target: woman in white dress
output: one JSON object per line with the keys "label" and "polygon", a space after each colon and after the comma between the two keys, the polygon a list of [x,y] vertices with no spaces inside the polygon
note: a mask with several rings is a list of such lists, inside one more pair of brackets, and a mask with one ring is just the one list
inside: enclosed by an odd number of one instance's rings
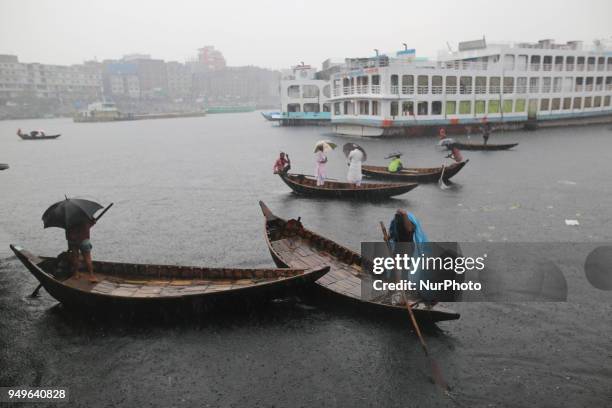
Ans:
{"label": "woman in white dress", "polygon": [[323,186],[325,182],[326,174],[326,169],[325,169],[327,161],[327,157],[324,152],[324,148],[322,144],[321,144],[316,147],[315,152],[316,168],[315,166],[316,184],[318,186]]}
{"label": "woman in white dress", "polygon": [[353,149],[348,156],[348,162],[349,168],[347,178],[349,182],[355,184],[357,187],[360,186],[362,179],[362,170],[363,154],[360,149]]}

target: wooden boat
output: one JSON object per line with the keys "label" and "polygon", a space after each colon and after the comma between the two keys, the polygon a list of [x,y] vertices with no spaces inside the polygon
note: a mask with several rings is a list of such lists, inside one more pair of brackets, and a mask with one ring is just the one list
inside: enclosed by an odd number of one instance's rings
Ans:
{"label": "wooden boat", "polygon": [[19,137],[24,140],[44,140],[55,139],[61,136],[61,134],[51,135],[37,136],[33,136],[29,134],[18,134]]}
{"label": "wooden boat", "polygon": [[426,182],[438,182],[443,172],[443,180],[447,181],[454,176],[466,165],[469,160],[464,160],[466,161],[445,166],[430,168],[405,168],[398,172],[390,172],[387,167],[381,166],[362,165],[362,172],[364,176],[382,179],[423,183]]}
{"label": "wooden boat", "polygon": [[[362,281],[370,277],[362,269],[362,257],[355,252],[340,245],[335,242],[316,233],[303,228],[298,220],[285,220],[275,215],[261,200],[260,205],[265,218],[265,237],[271,255],[277,266],[283,267],[315,268],[325,265],[330,266],[330,272],[315,283],[325,292],[333,294],[338,298],[366,308],[369,310],[395,314],[408,314],[405,305],[392,304],[390,296],[368,299],[362,293]],[[415,315],[419,320],[432,322],[457,319],[461,316],[456,312],[437,305],[430,306],[414,299],[413,308]]]}
{"label": "wooden boat", "polygon": [[300,174],[279,173],[279,177],[296,193],[301,195],[334,198],[365,199],[381,199],[399,195],[406,193],[417,187],[418,183],[364,183],[357,187],[350,183],[334,181],[325,181],[324,186],[317,186],[315,178]]}
{"label": "wooden boat", "polygon": [[0,170],[5,170],[9,168],[9,165],[4,163],[0,163]]}
{"label": "wooden boat", "polygon": [[140,264],[94,261],[94,271],[99,282],[95,283],[89,282],[86,271],[82,273],[79,279],[72,277],[62,280],[58,277],[63,273],[62,262],[56,258],[35,256],[20,247],[11,245],[10,247],[20,260],[42,285],[50,295],[62,303],[82,309],[87,308],[129,307],[158,305],[163,307],[174,306],[190,306],[198,309],[214,303],[223,303],[232,304],[272,298],[311,284],[330,270],[325,266],[306,269],[234,269]]}
{"label": "wooden boat", "polygon": [[447,149],[450,150],[455,146],[461,150],[469,150],[476,151],[474,150],[487,151],[492,151],[507,150],[512,148],[518,145],[520,143],[498,144],[488,144],[468,143],[454,142],[454,143],[446,145]]}

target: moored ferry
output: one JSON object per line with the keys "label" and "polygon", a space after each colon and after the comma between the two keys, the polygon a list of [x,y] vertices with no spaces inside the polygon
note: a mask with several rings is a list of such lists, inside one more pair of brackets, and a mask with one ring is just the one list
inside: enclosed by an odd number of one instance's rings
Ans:
{"label": "moored ferry", "polygon": [[442,52],[435,61],[417,57],[414,49],[405,49],[389,55],[347,59],[340,72],[331,75],[331,125],[335,133],[359,136],[414,135],[434,133],[442,126],[455,133],[469,132],[484,121],[507,128],[612,122],[612,40],[598,40],[588,48],[580,40],[557,45],[553,40],[541,40],[536,43],[488,44],[484,39],[459,43],[459,50]]}

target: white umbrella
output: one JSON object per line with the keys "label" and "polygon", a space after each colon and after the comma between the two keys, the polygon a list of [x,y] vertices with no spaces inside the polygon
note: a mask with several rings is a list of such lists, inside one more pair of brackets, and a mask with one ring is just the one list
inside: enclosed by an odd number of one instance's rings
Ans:
{"label": "white umbrella", "polygon": [[329,141],[323,140],[319,141],[315,144],[314,152],[316,152],[318,147],[322,145],[323,147],[323,151],[326,152],[330,151],[336,148],[338,146],[334,143]]}

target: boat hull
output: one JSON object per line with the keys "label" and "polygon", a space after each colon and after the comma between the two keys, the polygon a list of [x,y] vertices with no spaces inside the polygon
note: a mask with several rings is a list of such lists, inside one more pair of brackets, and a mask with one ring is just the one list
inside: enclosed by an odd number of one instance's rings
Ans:
{"label": "boat hull", "polygon": [[[316,282],[318,288],[322,293],[350,306],[354,311],[355,307],[367,312],[380,313],[384,315],[404,316],[408,313],[405,306],[369,300],[362,297],[362,278],[364,274],[361,268],[361,256],[357,253],[311,231],[302,228],[303,233],[308,239],[295,235],[286,238],[275,236],[277,228],[287,225],[287,221],[273,214],[264,203],[260,203],[265,219],[264,225],[266,242],[273,260],[278,267],[292,267],[296,265],[326,265],[331,268],[327,278],[323,277]],[[416,302],[413,307],[414,315],[421,323],[434,323],[438,321],[455,320],[460,317],[459,313],[438,305],[428,306],[421,302]],[[342,254],[342,259],[335,256],[331,252]],[[291,245],[284,245],[289,241]]]}
{"label": "boat hull", "polygon": [[450,144],[446,145],[447,149],[450,150],[454,147],[456,147],[461,150],[476,151],[495,151],[508,150],[518,145],[520,143],[500,144],[486,144],[466,143],[462,143],[457,142]]}
{"label": "boat hull", "polygon": [[374,183],[362,184],[359,188],[349,183],[326,181],[324,186],[316,186],[316,182],[313,178],[299,174],[279,174],[280,178],[296,193],[300,195],[327,198],[351,199],[374,200],[379,200],[407,193],[417,187],[417,183]]}
{"label": "boat hull", "polygon": [[4,163],[0,163],[0,170],[5,170],[9,168],[9,165]]}
{"label": "boat hull", "polygon": [[[130,311],[160,307],[164,310],[174,309],[179,310],[204,311],[209,308],[221,306],[231,308],[238,307],[296,292],[309,286],[327,272],[330,268],[319,268],[297,273],[286,270],[216,269],[190,267],[179,267],[159,265],[127,264],[97,262],[94,266],[99,283],[89,283],[85,277],[78,280],[71,278],[61,281],[44,269],[56,258],[44,258],[35,256],[19,247],[11,245],[13,252],[51,296],[63,304],[81,310],[106,310],[110,308]],[[111,267],[124,271],[169,268],[165,270],[178,270],[177,276],[170,280],[150,277],[131,275],[131,279],[117,280],[117,275],[104,273]],[[260,271],[266,275],[277,273],[282,274],[277,278],[272,278],[251,284],[243,283],[241,279],[236,279],[237,274],[256,274]],[[182,275],[196,272],[200,269],[209,274],[214,273],[219,278],[193,280],[185,279]]]}
{"label": "boat hull", "polygon": [[56,139],[61,136],[61,134],[57,134],[55,135],[36,136],[26,135],[17,135],[23,140],[49,140]]}
{"label": "boat hull", "polygon": [[377,166],[362,165],[362,172],[364,176],[383,180],[400,181],[424,183],[429,182],[438,182],[442,176],[443,181],[447,181],[454,176],[466,165],[469,160],[458,163],[454,163],[448,166],[444,166],[433,168],[408,168],[398,172],[392,172],[388,171],[387,167]]}

